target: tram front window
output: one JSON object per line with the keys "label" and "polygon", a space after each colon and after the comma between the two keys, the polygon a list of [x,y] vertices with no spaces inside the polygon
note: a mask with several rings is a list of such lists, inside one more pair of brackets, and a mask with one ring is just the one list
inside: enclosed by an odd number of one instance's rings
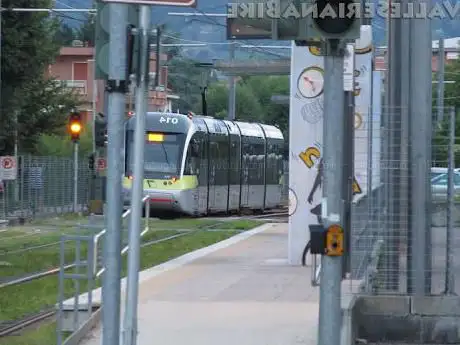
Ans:
{"label": "tram front window", "polygon": [[[180,166],[185,138],[185,134],[147,133],[144,151],[144,174],[145,178],[168,178],[172,175],[179,175],[180,171]],[[134,157],[133,153],[134,147],[134,141],[130,139],[129,171],[133,172]]]}

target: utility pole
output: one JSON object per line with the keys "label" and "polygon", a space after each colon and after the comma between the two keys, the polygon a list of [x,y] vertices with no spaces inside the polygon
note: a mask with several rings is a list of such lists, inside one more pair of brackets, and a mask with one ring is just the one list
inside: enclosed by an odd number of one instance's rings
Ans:
{"label": "utility pole", "polygon": [[[228,113],[228,120],[233,121],[236,119],[236,88],[235,77],[233,76],[229,76],[228,79],[229,84]],[[233,62],[235,58],[235,47],[234,43],[229,45],[230,58],[230,62]]]}
{"label": "utility pole", "polygon": [[438,69],[437,74],[438,78],[437,95],[437,121],[440,122],[444,119],[444,90],[445,68],[445,53],[444,38],[440,37],[439,41],[438,54],[438,62],[437,67]]}
{"label": "utility pole", "polygon": [[[0,109],[2,106],[2,72],[1,74],[2,68],[2,25],[3,14],[2,5],[2,0],[0,0]],[[17,157],[15,157],[16,159],[17,161]],[[15,189],[17,189],[16,186]]]}
{"label": "utility pole", "polygon": [[[401,18],[388,18],[387,25],[387,57],[388,61],[387,74],[387,87],[385,91],[387,96],[386,111],[386,121],[385,128],[387,129],[386,142],[386,148],[387,154],[386,158],[387,164],[391,165],[386,172],[386,200],[388,200],[387,227],[386,233],[387,243],[384,256],[384,267],[387,267],[385,275],[385,288],[393,291],[397,291],[399,286],[399,242],[402,231],[403,231],[401,217],[405,209],[401,204],[405,199],[401,199],[401,126],[402,122],[401,113],[402,109],[401,98],[402,93],[401,86],[401,38],[402,34],[401,29]],[[401,0],[395,0],[396,3],[401,3]]]}
{"label": "utility pole", "polygon": [[[343,170],[345,153],[343,147],[345,130],[344,115],[344,106],[345,102],[344,91],[344,48],[339,40],[328,40],[327,54],[325,58],[324,97],[324,113],[329,115],[324,117],[323,128],[323,176],[324,180],[323,189],[322,219],[324,228],[328,229],[332,226],[343,224],[344,220],[344,202],[345,198],[343,186],[344,180]],[[318,345],[336,345],[340,343],[341,317],[341,304],[342,256],[335,256],[323,255],[321,265],[321,277]]]}
{"label": "utility pole", "polygon": [[75,140],[74,145],[74,170],[73,183],[74,187],[73,196],[73,209],[75,213],[78,211],[78,171],[79,167],[78,162],[79,142]]}
{"label": "utility pole", "polygon": [[156,58],[155,65],[155,86],[157,89],[160,85],[160,75],[161,71],[160,70],[161,66],[160,62],[161,56],[161,40],[162,30],[161,26],[157,26],[156,31],[156,50],[155,54]]}
{"label": "utility pole", "polygon": [[[431,290],[431,216],[427,210],[427,205],[431,204],[430,170],[431,166],[432,112],[432,43],[431,22],[430,18],[410,18],[410,140],[409,144],[410,158],[410,210],[410,230],[412,239],[410,248],[412,261],[408,271],[411,276],[410,293],[421,295],[429,294]],[[432,0],[417,0],[414,5],[429,8]]]}
{"label": "utility pole", "polygon": [[127,46],[126,33],[128,22],[128,6],[120,3],[108,3],[110,23],[109,59],[107,87],[108,97],[108,148],[107,161],[108,165],[107,174],[107,204],[106,225],[107,231],[105,236],[104,253],[105,271],[103,277],[102,295],[103,309],[102,345],[109,345],[120,344],[120,293],[121,259],[121,236],[122,192],[121,188],[123,169],[121,153],[123,148],[123,126],[125,107],[125,96],[128,81],[126,80],[127,56],[126,52]]}
{"label": "utility pole", "polygon": [[[127,286],[126,295],[126,309],[124,323],[124,334],[123,345],[136,345],[137,339],[137,314],[139,278],[140,254],[140,241],[142,210],[144,167],[145,120],[145,115],[147,110],[148,82],[149,74],[150,46],[149,42],[150,30],[150,6],[141,5],[140,7],[138,32],[136,37],[139,43],[139,51],[140,57],[136,60],[140,62],[136,76],[137,87],[136,92],[136,113],[135,117],[136,121],[134,145],[134,176],[133,180],[131,201],[132,209],[132,214],[130,218]],[[159,31],[157,31],[157,43],[159,40]]]}
{"label": "utility pole", "polygon": [[[345,229],[351,229],[351,205],[353,197],[352,187],[354,175],[354,127],[355,107],[354,84],[355,57],[353,44],[349,44],[347,47],[347,53],[344,70],[344,78],[349,78],[344,83],[344,120],[345,124],[343,149],[344,151],[344,160],[343,171],[344,177],[343,190],[343,194],[345,198],[345,206],[344,225]],[[351,271],[351,258],[349,250],[343,257],[342,277],[345,278],[347,273]],[[351,241],[351,232],[347,231],[345,235],[345,241],[348,247],[350,247]]]}
{"label": "utility pole", "polygon": [[455,159],[454,155],[455,135],[455,128],[456,118],[455,120],[456,111],[454,107],[451,107],[449,115],[449,135],[448,158],[448,171],[447,208],[446,247],[446,256],[445,279],[445,294],[455,294],[455,277],[454,272],[455,256],[453,253],[453,249],[455,241],[455,237],[453,235],[453,218],[452,216],[454,200],[454,179]]}

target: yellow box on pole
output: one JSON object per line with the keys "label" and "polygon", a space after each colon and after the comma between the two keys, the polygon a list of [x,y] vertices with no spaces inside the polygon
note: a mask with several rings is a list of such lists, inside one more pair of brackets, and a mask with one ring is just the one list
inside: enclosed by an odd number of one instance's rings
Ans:
{"label": "yellow box on pole", "polygon": [[326,247],[325,254],[328,256],[342,256],[344,252],[344,232],[342,227],[338,225],[332,225],[327,229],[326,236]]}

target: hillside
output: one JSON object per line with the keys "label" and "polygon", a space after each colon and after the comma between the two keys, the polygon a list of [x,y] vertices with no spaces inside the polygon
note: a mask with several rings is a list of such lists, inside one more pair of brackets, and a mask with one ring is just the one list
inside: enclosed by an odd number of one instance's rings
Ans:
{"label": "hillside", "polygon": [[[152,21],[154,25],[166,23],[169,31],[179,34],[182,40],[177,40],[177,43],[194,43],[195,41],[217,43],[226,42],[225,20],[223,18],[199,17],[188,17],[169,16],[167,12],[191,12],[191,9],[183,9],[178,7],[160,6],[152,7]],[[226,59],[228,56],[228,47],[225,45],[211,45],[204,47],[183,48],[182,50],[186,55],[201,61],[209,61],[213,59]],[[460,36],[460,20],[437,19],[433,21],[433,39],[437,38],[437,30],[442,29],[446,37],[455,37]],[[224,13],[228,0],[198,0],[198,11],[210,13]],[[385,22],[385,18],[376,18],[373,23],[375,43],[379,45],[385,44],[385,36],[384,32]],[[58,0],[56,8],[67,8],[71,7],[88,8],[92,6],[93,0]],[[255,51],[242,48],[237,51],[237,58],[246,58],[251,57],[260,58],[260,54],[254,55]],[[272,54],[268,54],[261,49],[258,50],[267,58],[277,58],[277,55],[286,57],[286,53],[281,50],[271,50]],[[284,42],[252,41],[250,42],[241,42],[244,44],[288,44]],[[67,24],[75,27],[81,24],[79,21],[66,18],[63,19]],[[67,13],[66,17],[83,18],[81,14],[73,14]],[[444,0],[434,0],[440,3]]]}

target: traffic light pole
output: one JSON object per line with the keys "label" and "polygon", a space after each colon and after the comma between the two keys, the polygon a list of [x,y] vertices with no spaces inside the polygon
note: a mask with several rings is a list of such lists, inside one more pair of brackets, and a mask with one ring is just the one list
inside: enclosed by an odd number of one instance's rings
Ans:
{"label": "traffic light pole", "polygon": [[[323,176],[324,180],[323,189],[322,218],[324,227],[328,228],[332,225],[344,226],[344,216],[343,173],[342,168],[344,164],[344,150],[343,146],[345,126],[344,115],[344,52],[345,46],[340,46],[338,40],[328,40],[325,59],[324,98],[324,109],[323,138],[324,145],[323,160]],[[342,256],[332,256],[322,255],[322,261],[320,295],[320,300],[318,345],[335,345],[340,344],[341,324],[341,291],[342,269]]]}
{"label": "traffic light pole", "polygon": [[145,116],[147,109],[147,101],[149,70],[148,69],[150,53],[149,44],[150,18],[150,6],[141,6],[139,16],[139,27],[136,39],[139,43],[140,60],[139,69],[135,79],[137,83],[135,108],[136,112],[135,118],[136,122],[134,144],[134,163],[133,180],[131,200],[132,213],[130,218],[129,233],[128,268],[126,299],[126,310],[124,318],[123,345],[136,345],[137,339],[137,314],[139,279],[140,255],[140,240],[142,208],[144,169],[145,120]]}
{"label": "traffic light pole", "polygon": [[102,313],[102,345],[112,345],[120,343],[120,289],[121,267],[122,188],[123,162],[121,154],[123,147],[123,126],[125,107],[127,83],[126,79],[127,57],[126,31],[128,23],[128,6],[120,3],[108,3],[110,24],[109,59],[107,87],[108,97],[108,148],[107,161],[108,165],[107,174],[107,213],[105,217],[107,231],[105,235],[104,252],[105,271],[103,276],[102,297],[103,308]]}
{"label": "traffic light pole", "polygon": [[76,213],[78,210],[78,170],[79,168],[78,161],[79,143],[76,139],[74,142],[74,170],[73,183],[74,187],[73,196],[73,211]]}

